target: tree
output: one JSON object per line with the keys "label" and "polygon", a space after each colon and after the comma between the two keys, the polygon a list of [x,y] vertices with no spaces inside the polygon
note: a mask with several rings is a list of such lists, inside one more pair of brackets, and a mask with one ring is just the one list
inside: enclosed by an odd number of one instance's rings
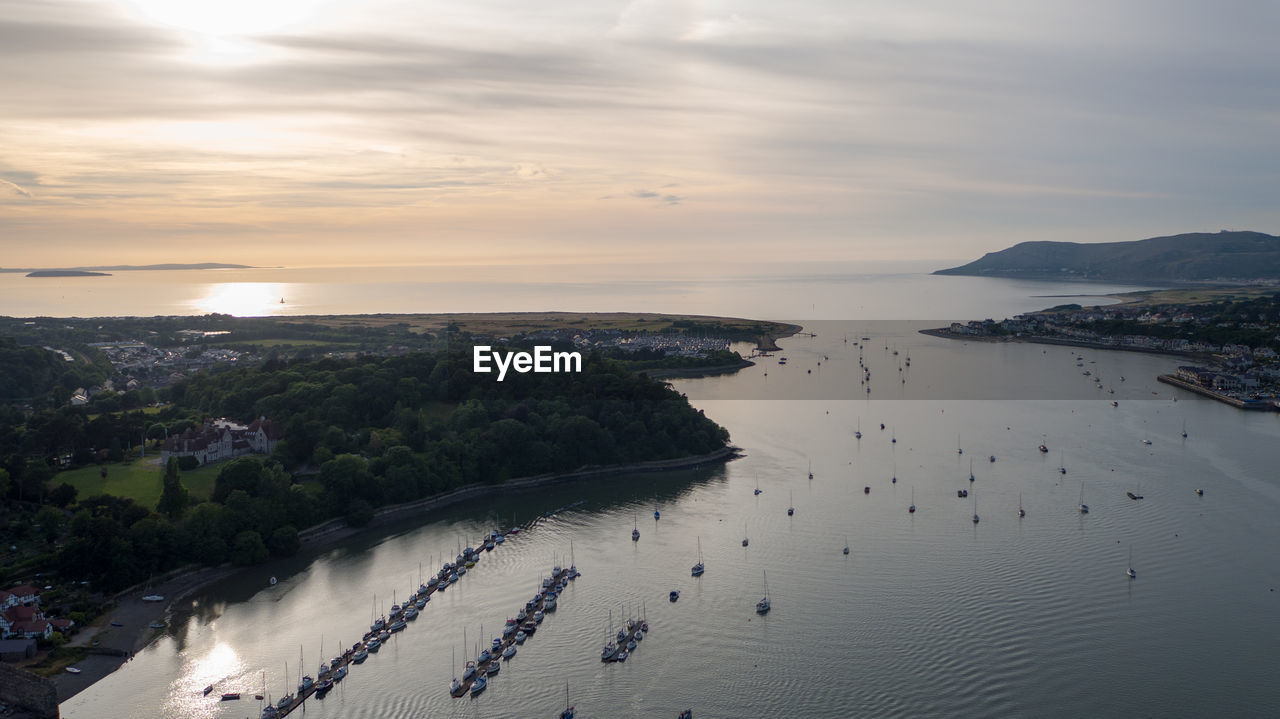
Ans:
{"label": "tree", "polygon": [[22,472],[18,479],[19,501],[41,501],[48,481],[52,478],[53,472],[45,462],[37,460],[28,460],[22,468]]}
{"label": "tree", "polygon": [[346,518],[349,525],[353,527],[362,527],[368,524],[372,521],[374,513],[372,505],[368,501],[361,499],[357,499],[349,503]]}
{"label": "tree", "polygon": [[3,468],[0,468],[0,502],[3,502],[8,493],[11,486],[10,476],[7,470]]}
{"label": "tree", "polygon": [[189,493],[186,487],[182,484],[179,474],[179,465],[177,457],[170,457],[166,465],[166,469],[163,479],[163,488],[156,510],[172,519],[181,516],[189,504]]}
{"label": "tree", "polygon": [[[48,498],[48,502],[55,507],[64,508],[73,503],[76,499],[78,492],[77,488],[69,483],[63,482],[49,492]],[[0,497],[4,493],[0,490]]]}
{"label": "tree", "polygon": [[39,526],[46,543],[53,544],[60,533],[62,523],[64,519],[63,513],[57,509],[49,506],[46,506],[41,508],[35,517],[35,523]]}
{"label": "tree", "polygon": [[122,462],[124,457],[121,443],[118,437],[112,437],[109,447],[108,454],[109,461],[114,462]]}
{"label": "tree", "polygon": [[268,557],[268,551],[259,533],[252,530],[246,530],[237,534],[234,540],[231,557],[232,562],[238,565],[245,566],[263,563]]}
{"label": "tree", "polygon": [[268,543],[271,553],[276,556],[293,556],[300,548],[300,541],[297,529],[292,525],[285,525],[274,530]]}

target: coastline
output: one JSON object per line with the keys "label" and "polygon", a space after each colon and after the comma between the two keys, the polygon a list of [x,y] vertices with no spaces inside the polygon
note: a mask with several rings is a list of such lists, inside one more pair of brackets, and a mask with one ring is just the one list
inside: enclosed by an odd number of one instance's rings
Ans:
{"label": "coastline", "polygon": [[992,343],[1011,343],[1015,342],[1067,346],[1096,349],[1152,354],[1205,361],[1211,359],[1211,354],[1184,352],[1137,347],[1122,346],[1105,343],[1059,338],[1032,336],[1013,336],[963,335],[955,334],[944,328],[917,330],[921,334],[951,340],[987,342]]}
{"label": "coastline", "polygon": [[743,358],[740,362],[704,367],[674,368],[658,368],[646,370],[636,370],[640,374],[647,374],[650,378],[657,379],[680,378],[695,378],[713,376],[733,373],[756,364]]}
{"label": "coastline", "polygon": [[[152,622],[163,621],[168,625],[171,614],[190,610],[188,599],[200,590],[246,569],[260,569],[274,562],[243,568],[227,564],[216,567],[182,567],[165,575],[146,590],[166,597],[165,602],[142,602],[142,586],[131,587],[115,595],[116,607],[85,627],[67,646],[84,647],[89,653],[74,665],[82,671],[75,675],[62,672],[48,678],[56,690],[59,703],[65,702],[115,671],[160,636],[162,631],[149,628]],[[517,478],[498,484],[471,484],[441,495],[378,509],[369,524],[359,528],[351,527],[342,519],[336,519],[299,531],[299,539],[303,549],[314,550],[337,544],[356,534],[419,514],[423,514],[468,500],[502,492],[525,491],[555,484],[620,475],[681,470],[732,461],[743,454],[739,448],[729,445],[709,453],[681,458],[614,465],[584,467],[572,472]],[[109,626],[112,621],[122,623],[122,627]]]}

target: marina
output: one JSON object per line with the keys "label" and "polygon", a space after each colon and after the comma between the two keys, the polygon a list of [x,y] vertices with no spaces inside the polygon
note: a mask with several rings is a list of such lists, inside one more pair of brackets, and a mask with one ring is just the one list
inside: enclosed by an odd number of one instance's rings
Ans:
{"label": "marina", "polygon": [[[1243,413],[1206,399],[1177,395],[1156,381],[1163,357],[1090,352],[1095,375],[1129,378],[1110,395],[1081,380],[1075,356],[1057,348],[985,343],[961,352],[953,341],[913,336],[909,325],[892,341],[852,326],[847,334],[872,336],[864,360],[873,374],[873,397],[890,385],[917,392],[944,366],[970,373],[966,388],[981,393],[1040,382],[1041,402],[790,399],[808,381],[826,397],[839,396],[841,366],[858,370],[858,348],[802,344],[846,334],[818,330],[818,338],[787,340],[788,368],[749,368],[736,376],[675,382],[700,408],[730,429],[743,457],[720,467],[568,483],[512,496],[464,502],[445,512],[367,533],[291,567],[274,566],[241,589],[233,582],[200,598],[201,613],[175,619],[166,636],[91,691],[127,706],[151,701],[164,717],[239,718],[264,666],[272,689],[296,690],[298,643],[315,643],[318,634],[360,636],[368,625],[370,595],[402,597],[408,565],[456,539],[513,523],[513,515],[536,518],[447,590],[435,594],[419,618],[325,696],[305,703],[312,719],[477,715],[555,716],[565,708],[564,681],[569,680],[578,716],[607,716],[624,695],[632,715],[671,717],[690,705],[698,716],[793,714],[834,719],[853,715],[1066,715],[1045,707],[1071,706],[1073,713],[1243,713],[1277,699],[1260,672],[1268,660],[1251,637],[1278,627],[1266,609],[1272,583],[1247,568],[1262,557],[1217,548],[1260,546],[1246,529],[1280,540],[1260,515],[1280,501],[1258,478],[1266,471],[1254,448],[1272,436],[1264,414]],[[469,638],[527,602],[549,556],[568,556],[571,546],[591,570],[592,581],[565,589],[555,630],[517,644],[521,672],[481,673],[485,690],[455,700],[446,689],[463,668],[450,660],[465,626]],[[619,606],[646,603],[659,633],[642,632],[643,661],[599,662],[602,640],[617,640]],[[1238,616],[1200,615],[1191,633],[1156,650],[1143,642],[1200,602],[1215,601],[1221,587],[1236,587],[1228,599]],[[1213,690],[1199,657],[1224,664],[1224,641],[1251,663],[1234,671],[1249,681],[1248,699]],[[794,670],[814,650],[863,668],[856,691],[826,664]],[[737,399],[765,381],[786,396],[762,411]],[[127,719],[101,703],[63,706],[68,719]],[[895,375],[885,343],[910,352],[911,375],[903,386]],[[1121,660],[1141,663],[1125,683],[1093,668]],[[707,679],[710,665],[735,667],[744,680],[722,684]],[[1025,657],[1030,646],[1063,670],[1047,676]],[[349,596],[361,620],[333,613],[334,597]],[[765,691],[778,684],[820,687],[813,693]],[[648,517],[640,542],[630,540],[640,512]],[[235,648],[235,659],[213,673],[224,647]],[[848,637],[830,637],[830,626],[857,627]],[[822,379],[802,371],[822,357]],[[218,702],[220,692],[241,691],[241,701]],[[1170,691],[1171,681],[1198,688],[1195,694]],[[695,560],[711,571],[691,579]],[[757,615],[757,603],[767,596],[771,611]],[[153,684],[144,673],[173,677]]]}
{"label": "marina", "polygon": [[[273,719],[286,716],[300,708],[311,698],[322,699],[335,685],[349,674],[351,666],[364,663],[371,653],[376,653],[397,633],[405,630],[426,606],[436,592],[442,592],[467,574],[467,567],[476,567],[484,552],[493,550],[506,541],[503,534],[496,529],[483,535],[478,549],[468,546],[462,550],[454,562],[446,562],[436,574],[410,594],[403,605],[393,603],[390,614],[376,619],[359,642],[346,649],[326,663],[322,662],[316,680],[308,675],[301,678],[295,694],[286,693],[275,705],[268,702],[261,712],[262,719]],[[570,578],[578,576],[575,566],[565,570],[557,566],[534,599],[517,615],[521,621],[529,614],[526,625],[520,627],[531,635],[541,621],[543,610],[554,611],[556,596]],[[468,663],[477,669],[460,683],[455,679],[454,691],[461,684],[463,690],[454,696],[460,696],[473,689],[476,679],[484,677],[497,663],[513,657],[517,631],[512,630],[493,640],[493,649],[484,653],[477,663]],[[222,694],[220,701],[240,699],[238,691]],[[208,695],[214,686],[209,685],[202,693]],[[535,611],[539,617],[536,622],[532,617]]]}

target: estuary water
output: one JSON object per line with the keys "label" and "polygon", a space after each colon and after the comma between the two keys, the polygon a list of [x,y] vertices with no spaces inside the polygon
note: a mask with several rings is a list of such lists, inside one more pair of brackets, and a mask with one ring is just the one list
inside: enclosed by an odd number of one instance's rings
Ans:
{"label": "estuary water", "polygon": [[[700,409],[728,429],[744,456],[726,465],[675,473],[618,477],[469,502],[238,576],[199,595],[196,610],[117,672],[61,705],[66,718],[256,717],[261,687],[275,697],[297,685],[300,653],[305,673],[364,633],[373,611],[416,588],[420,575],[491,528],[523,527],[452,588],[434,596],[421,616],[322,700],[306,702],[307,717],[557,717],[568,694],[580,717],[672,717],[688,706],[699,717],[1273,716],[1280,713],[1280,607],[1278,438],[1280,421],[1182,393],[1155,381],[1177,358],[1053,346],[951,341],[918,334],[926,319],[1000,316],[1066,301],[1043,296],[1110,292],[1108,288],[966,279],[969,294],[911,300],[902,288],[955,280],[907,273],[899,277],[772,280],[782,312],[759,312],[750,293],[719,301],[709,289],[693,307],[671,308],[664,297],[624,298],[605,308],[606,292],[544,309],[629,309],[800,318],[809,333],[783,340],[783,350],[734,375],[673,382]],[[583,572],[539,630],[477,698],[451,699],[448,683],[534,592],[541,576],[568,557]],[[625,616],[645,615],[652,629],[627,663],[600,663],[599,648]],[[773,611],[756,615],[766,575]],[[707,573],[690,577],[700,546]],[[217,702],[225,691],[241,691],[246,701]]]}

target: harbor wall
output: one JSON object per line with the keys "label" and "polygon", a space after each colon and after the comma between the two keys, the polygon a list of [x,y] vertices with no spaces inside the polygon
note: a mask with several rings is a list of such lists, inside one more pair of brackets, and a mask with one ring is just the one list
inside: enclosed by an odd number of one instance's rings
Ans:
{"label": "harbor wall", "polygon": [[1263,400],[1247,401],[1232,397],[1202,386],[1188,382],[1172,375],[1164,374],[1156,376],[1159,382],[1173,385],[1200,395],[1214,399],[1240,409],[1256,411],[1274,411],[1278,409],[1275,403]]}
{"label": "harbor wall", "polygon": [[51,681],[15,667],[0,663],[0,704],[18,711],[13,714],[5,713],[5,716],[30,717],[41,719],[57,719],[59,713],[56,689]]}

